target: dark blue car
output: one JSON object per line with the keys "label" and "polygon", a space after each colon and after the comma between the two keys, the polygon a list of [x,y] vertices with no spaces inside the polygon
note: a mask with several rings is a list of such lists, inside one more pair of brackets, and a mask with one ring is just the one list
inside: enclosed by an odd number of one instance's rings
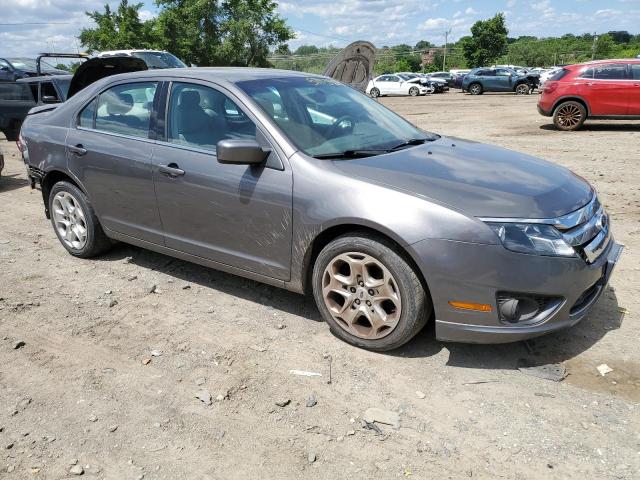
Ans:
{"label": "dark blue car", "polygon": [[514,92],[519,95],[531,93],[538,85],[539,79],[538,75],[528,74],[523,75],[510,68],[485,68],[484,67],[474,69],[464,77],[462,84],[462,90],[468,92],[473,95],[479,95],[485,92]]}

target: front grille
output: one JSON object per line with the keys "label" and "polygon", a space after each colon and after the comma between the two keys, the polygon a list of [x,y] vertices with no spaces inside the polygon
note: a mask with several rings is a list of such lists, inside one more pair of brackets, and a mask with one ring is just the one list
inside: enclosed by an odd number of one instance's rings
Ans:
{"label": "front grille", "polygon": [[565,241],[574,248],[577,253],[588,263],[593,263],[606,249],[610,241],[609,220],[608,216],[596,196],[594,195],[593,199],[584,207],[561,218],[556,220],[556,228],[561,231]]}

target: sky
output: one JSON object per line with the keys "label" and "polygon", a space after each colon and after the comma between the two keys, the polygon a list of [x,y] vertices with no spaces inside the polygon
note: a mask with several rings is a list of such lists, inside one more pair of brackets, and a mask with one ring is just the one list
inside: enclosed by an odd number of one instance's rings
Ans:
{"label": "sky", "polygon": [[[296,33],[296,38],[289,43],[292,50],[302,44],[343,46],[355,40],[369,40],[379,47],[406,43],[413,45],[421,39],[440,45],[444,43],[444,31],[450,31],[449,39],[454,41],[467,34],[475,21],[488,18],[500,11],[505,13],[510,36],[531,35],[540,37],[561,35],[567,33],[604,32],[612,30],[627,30],[635,34],[640,33],[640,0],[421,0],[281,0],[277,9]],[[0,0],[0,57],[34,56],[39,52],[52,50],[70,52],[82,49],[76,38],[81,28],[92,26],[84,12],[88,10],[102,10],[104,4],[117,5],[118,0]],[[141,11],[142,18],[151,18],[158,13],[152,0],[146,0]]]}

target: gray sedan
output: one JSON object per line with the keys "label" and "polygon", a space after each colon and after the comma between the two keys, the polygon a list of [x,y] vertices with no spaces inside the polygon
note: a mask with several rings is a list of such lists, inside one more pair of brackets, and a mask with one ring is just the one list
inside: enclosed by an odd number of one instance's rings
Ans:
{"label": "gray sedan", "polygon": [[425,132],[364,95],[329,78],[304,73],[242,68],[200,68],[128,73],[98,80],[59,106],[32,111],[22,127],[21,147],[33,186],[42,189],[45,210],[62,245],[75,257],[92,257],[105,251],[117,240],[312,296],[334,335],[354,345],[380,351],[396,348],[410,340],[429,321],[435,321],[436,336],[443,340],[490,343],[520,340],[571,326],[580,320],[598,299],[622,250],[611,235],[608,217],[589,183],[566,169],[520,153]]}

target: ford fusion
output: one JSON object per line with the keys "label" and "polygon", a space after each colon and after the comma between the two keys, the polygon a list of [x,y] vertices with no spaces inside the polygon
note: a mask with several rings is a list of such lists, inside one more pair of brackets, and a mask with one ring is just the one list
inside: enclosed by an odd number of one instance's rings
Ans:
{"label": "ford fusion", "polygon": [[128,73],[100,79],[62,104],[33,110],[24,123],[19,142],[33,187],[41,189],[46,213],[63,247],[73,256],[85,258],[103,253],[117,240],[293,291],[312,294],[326,323],[337,337],[356,346],[381,351],[397,348],[413,338],[430,320],[435,322],[435,334],[441,340],[482,343],[511,342],[570,327],[584,317],[603,291],[623,248],[612,238],[608,217],[594,190],[585,180],[562,167],[517,152],[422,131],[362,93],[325,77],[266,69],[196,68]]}

